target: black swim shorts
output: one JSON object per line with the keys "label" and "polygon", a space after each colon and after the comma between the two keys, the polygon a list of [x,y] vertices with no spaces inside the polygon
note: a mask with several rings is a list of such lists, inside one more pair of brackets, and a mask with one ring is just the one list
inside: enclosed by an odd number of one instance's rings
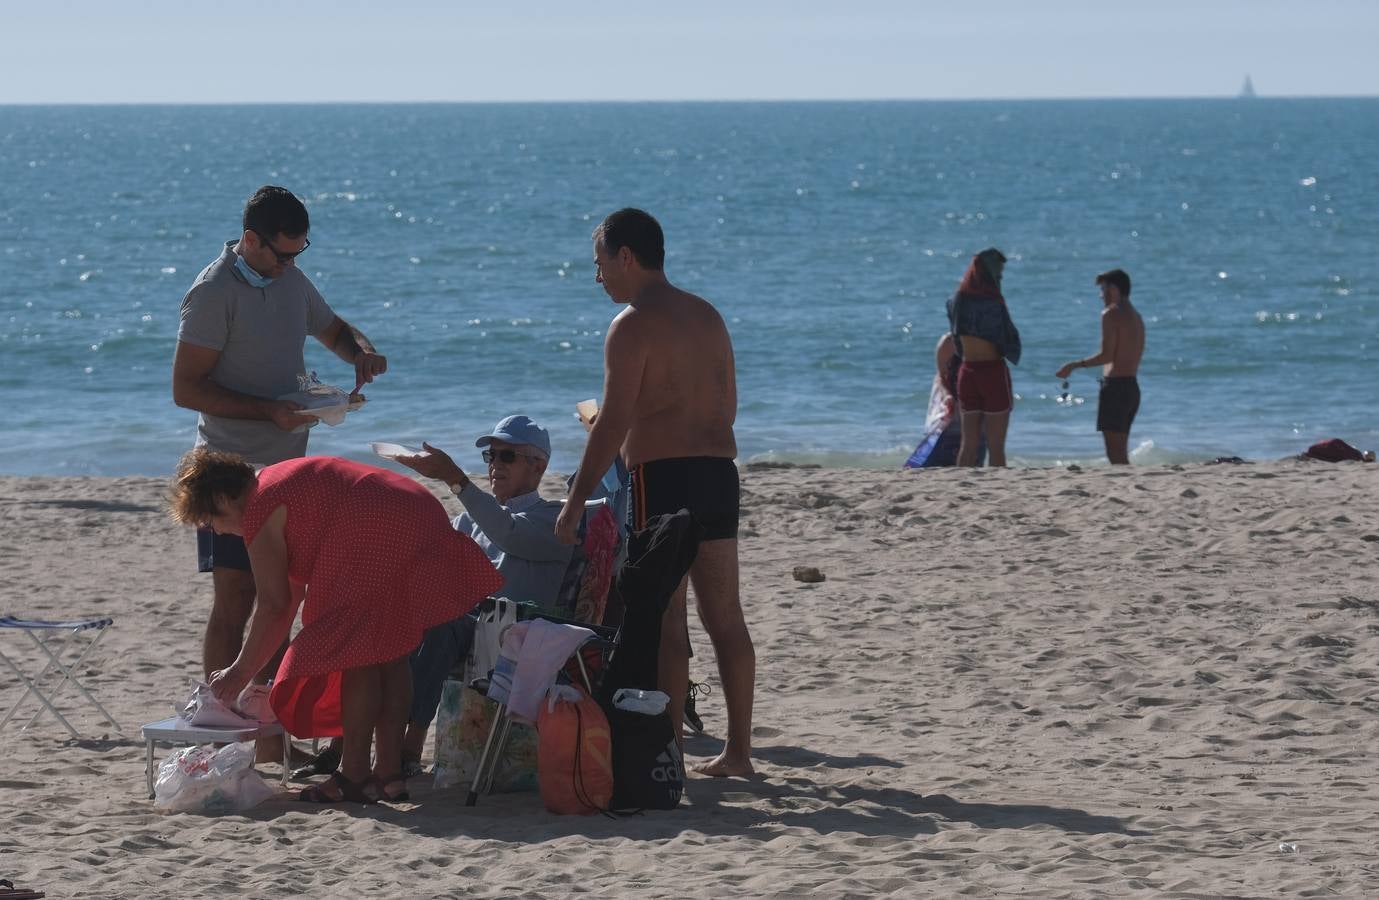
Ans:
{"label": "black swim shorts", "polygon": [[1140,404],[1140,391],[1136,377],[1132,376],[1102,378],[1099,396],[1097,423],[1097,430],[1101,432],[1122,433],[1128,434]]}
{"label": "black swim shorts", "polygon": [[650,519],[663,514],[672,514],[682,509],[688,509],[703,529],[703,540],[733,539],[737,537],[739,516],[739,476],[733,459],[717,457],[685,457],[655,460],[635,466],[631,471],[631,495],[630,514],[632,530],[641,531]]}
{"label": "black swim shorts", "polygon": [[197,529],[198,561],[198,572],[209,572],[216,568],[223,568],[250,571],[251,567],[246,546],[239,535],[215,533],[211,528]]}

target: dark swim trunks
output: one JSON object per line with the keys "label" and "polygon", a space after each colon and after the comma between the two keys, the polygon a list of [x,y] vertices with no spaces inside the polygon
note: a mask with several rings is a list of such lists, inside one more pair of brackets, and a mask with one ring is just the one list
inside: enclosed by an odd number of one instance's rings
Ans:
{"label": "dark swim trunks", "polygon": [[655,460],[635,466],[631,471],[631,523],[633,531],[642,531],[653,517],[689,509],[697,524],[703,528],[702,541],[737,538],[739,514],[739,479],[737,469],[732,459],[716,457],[686,457]]}
{"label": "dark swim trunks", "polygon": [[1013,394],[1009,369],[1003,359],[984,361],[964,361],[959,368],[957,378],[957,394],[960,411],[964,413],[979,412],[996,414],[1008,412],[1013,408]]}
{"label": "dark swim trunks", "polygon": [[219,534],[208,528],[197,529],[198,557],[198,572],[210,572],[215,568],[224,568],[245,571],[250,571],[251,567],[246,547],[241,536],[233,534]]}
{"label": "dark swim trunks", "polygon": [[1101,432],[1122,433],[1128,434],[1140,404],[1140,390],[1135,376],[1120,376],[1101,379],[1097,419],[1097,430]]}

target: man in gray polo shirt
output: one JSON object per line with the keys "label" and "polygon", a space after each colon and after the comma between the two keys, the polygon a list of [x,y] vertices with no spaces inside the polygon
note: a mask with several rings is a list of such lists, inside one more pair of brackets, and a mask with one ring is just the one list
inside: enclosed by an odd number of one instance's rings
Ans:
{"label": "man in gray polo shirt", "polygon": [[[361,332],[336,315],[294,260],[309,247],[309,217],[303,203],[284,187],[266,186],[257,190],[244,207],[242,236],[226,243],[221,255],[200,273],[183,299],[171,388],[176,405],[200,412],[196,445],[240,455],[253,465],[266,465],[305,455],[310,417],[295,413],[302,405],[274,398],[299,390],[297,376],[305,371],[304,342],[310,334],[355,369],[355,389],[387,370],[387,361]],[[256,595],[246,549],[238,535],[216,535],[208,530],[198,533],[199,570],[213,573],[214,603],[202,646],[206,674],[229,665],[237,657]],[[260,681],[271,677],[276,659],[260,675]]]}
{"label": "man in gray polo shirt", "polygon": [[[455,529],[475,539],[505,579],[498,595],[548,608],[555,604],[575,548],[558,540],[553,529],[563,503],[542,498],[538,490],[551,453],[549,433],[523,414],[502,419],[491,432],[475,440],[487,468],[492,495],[475,484],[447,453],[424,443],[425,453],[396,459],[399,463],[447,484],[467,511],[453,520]],[[428,630],[412,661],[414,699],[403,747],[403,760],[413,774],[417,771],[427,731],[436,713],[445,680],[455,663],[468,653],[473,634],[473,618],[463,617]]]}

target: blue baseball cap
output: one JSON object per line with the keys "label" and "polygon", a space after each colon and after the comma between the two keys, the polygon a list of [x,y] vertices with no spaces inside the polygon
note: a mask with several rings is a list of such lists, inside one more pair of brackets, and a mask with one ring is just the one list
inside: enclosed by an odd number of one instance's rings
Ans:
{"label": "blue baseball cap", "polygon": [[524,415],[513,415],[505,418],[498,422],[493,431],[476,439],[476,447],[486,447],[495,439],[514,445],[527,445],[536,449],[549,460],[551,452],[549,433]]}

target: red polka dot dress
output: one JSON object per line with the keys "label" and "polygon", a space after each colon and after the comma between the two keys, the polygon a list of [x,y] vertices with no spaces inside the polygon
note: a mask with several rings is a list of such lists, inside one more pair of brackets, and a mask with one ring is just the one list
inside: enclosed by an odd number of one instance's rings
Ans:
{"label": "red polka dot dress", "polygon": [[306,457],[268,466],[259,473],[257,489],[246,504],[243,521],[244,542],[250,545],[267,517],[281,506],[287,507],[285,530],[290,580],[307,586],[302,612],[302,628],[293,639],[274,680],[269,701],[287,731],[298,738],[341,735],[340,687],[343,670],[388,662],[413,651],[427,628],[458,618],[499,587],[503,579],[473,540],[453,530],[443,505],[424,487],[396,473],[334,457]]}

